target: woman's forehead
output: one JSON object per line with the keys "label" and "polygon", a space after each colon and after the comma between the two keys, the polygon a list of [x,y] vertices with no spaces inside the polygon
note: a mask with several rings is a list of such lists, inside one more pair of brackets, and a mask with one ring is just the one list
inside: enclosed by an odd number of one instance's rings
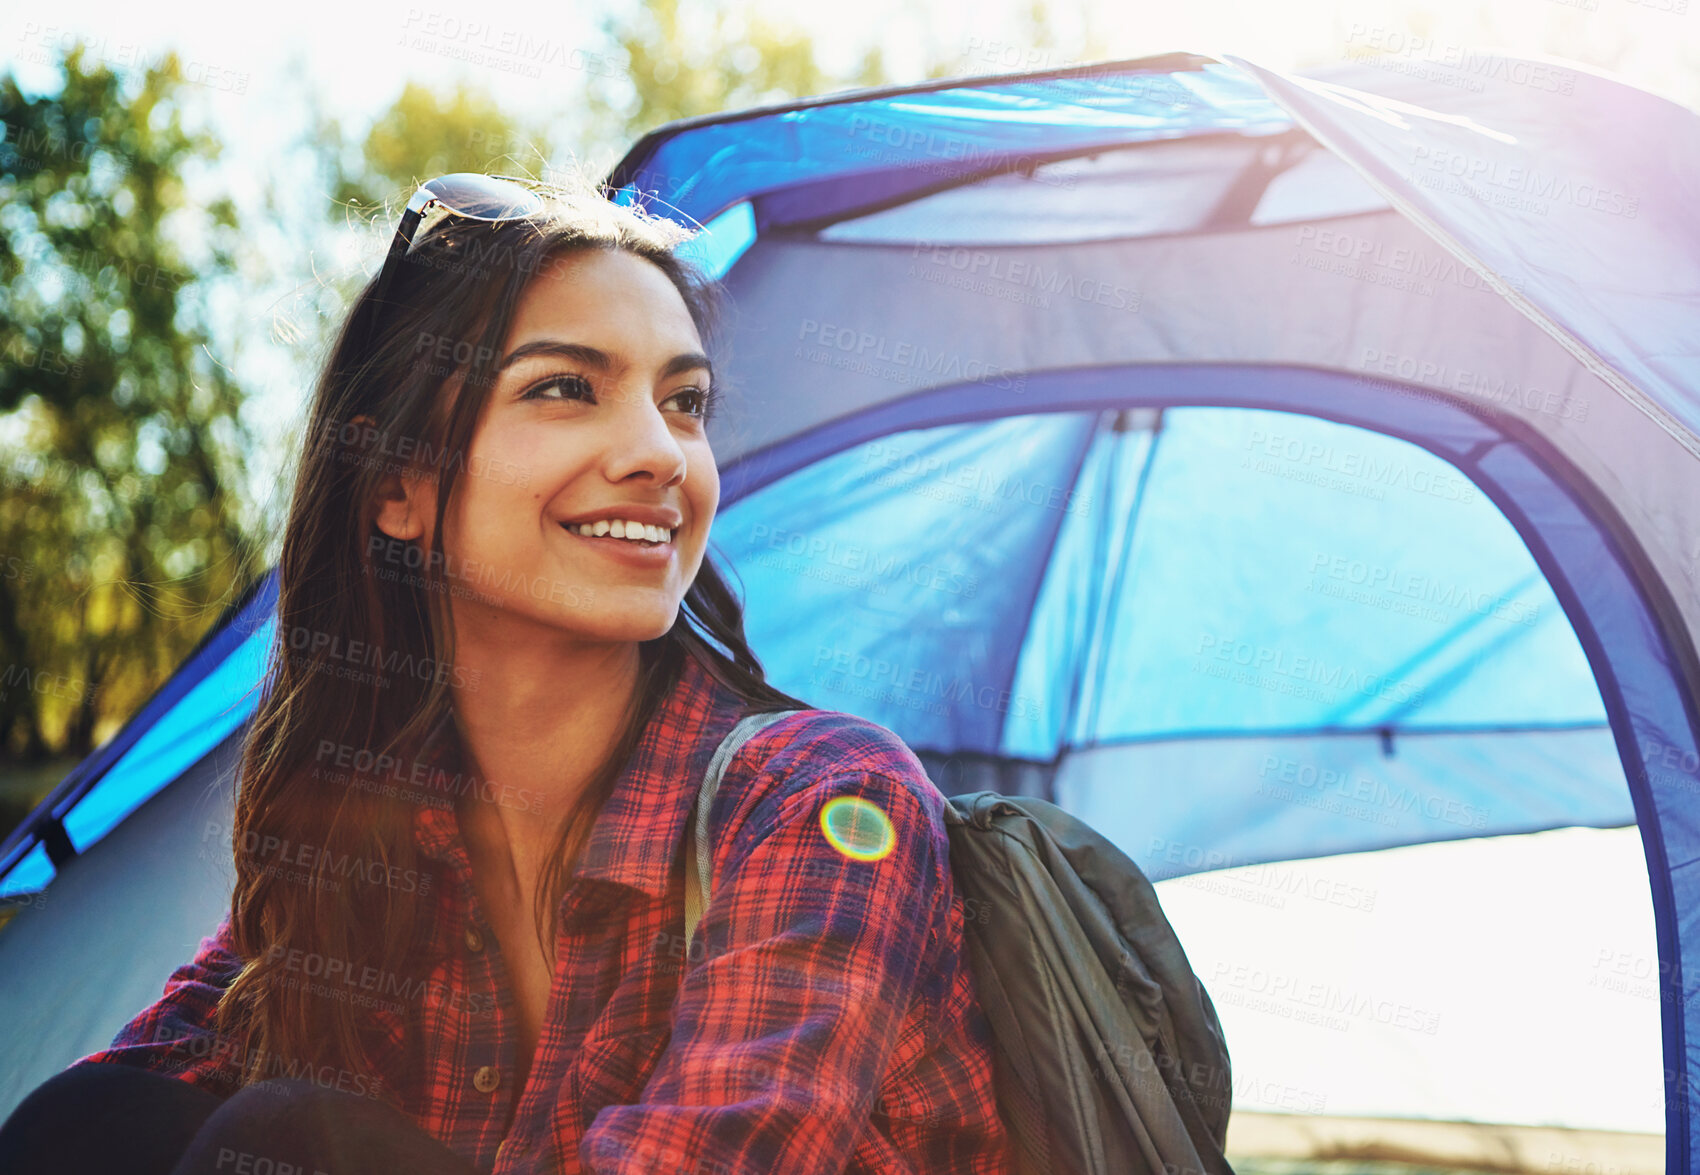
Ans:
{"label": "woman's forehead", "polygon": [[573,251],[555,259],[531,282],[517,305],[504,354],[529,337],[558,334],[564,330],[630,337],[634,344],[646,336],[660,342],[700,344],[696,327],[682,295],[665,272],[653,263],[627,250],[603,248]]}

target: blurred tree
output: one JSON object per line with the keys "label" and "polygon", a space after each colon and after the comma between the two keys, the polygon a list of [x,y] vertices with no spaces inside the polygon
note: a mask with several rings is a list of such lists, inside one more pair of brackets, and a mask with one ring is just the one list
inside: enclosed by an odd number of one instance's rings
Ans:
{"label": "blurred tree", "polygon": [[63,57],[64,88],[48,97],[29,97],[10,74],[0,78],[0,552],[0,753],[16,761],[85,754],[162,682],[255,570],[243,523],[239,462],[250,441],[239,415],[240,391],[209,349],[208,285],[234,273],[239,236],[231,204],[191,190],[219,155],[216,140],[186,122],[181,68],[175,56],[122,77],[100,64],[88,65],[78,46]]}
{"label": "blurred tree", "polygon": [[644,133],[672,120],[890,81],[878,46],[867,49],[848,73],[833,73],[820,63],[812,37],[801,29],[777,25],[755,11],[750,3],[727,6],[682,6],[678,0],[653,0],[607,18],[601,26],[609,47],[607,68],[588,70],[589,141],[617,155]]}
{"label": "blurred tree", "polygon": [[550,154],[548,132],[505,112],[485,90],[463,83],[448,91],[408,82],[393,104],[356,140],[337,119],[315,113],[316,136],[330,179],[335,215],[381,216],[384,209],[396,213],[420,182],[442,174],[463,171],[496,172],[525,175],[542,175]]}

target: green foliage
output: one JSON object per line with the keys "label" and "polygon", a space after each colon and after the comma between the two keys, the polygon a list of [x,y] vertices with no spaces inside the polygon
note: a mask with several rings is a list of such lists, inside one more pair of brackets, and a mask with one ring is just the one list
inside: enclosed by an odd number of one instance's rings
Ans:
{"label": "green foliage", "polygon": [[218,143],[186,122],[180,65],[175,57],[123,78],[74,49],[61,62],[66,81],[59,94],[30,98],[11,76],[0,77],[0,343],[0,731],[0,751],[22,759],[91,750],[98,733],[127,717],[187,652],[252,573],[235,484],[248,439],[238,414],[240,391],[210,351],[208,288],[235,273],[239,231],[231,204],[193,194],[218,156]]}
{"label": "green foliage", "polygon": [[487,92],[464,84],[440,96],[439,91],[410,81],[389,109],[374,122],[356,148],[350,144],[348,133],[336,119],[321,118],[318,136],[333,178],[332,189],[335,206],[361,216],[379,215],[382,208],[397,213],[419,183],[441,174],[469,171],[541,176],[548,158],[547,134],[504,111]]}

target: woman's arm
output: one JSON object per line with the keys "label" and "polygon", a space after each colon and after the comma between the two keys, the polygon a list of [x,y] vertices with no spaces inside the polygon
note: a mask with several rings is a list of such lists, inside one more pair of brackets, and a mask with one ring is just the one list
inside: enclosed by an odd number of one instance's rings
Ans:
{"label": "woman's arm", "polygon": [[167,980],[162,997],[136,1015],[117,1035],[106,1049],[77,1060],[74,1065],[101,1063],[129,1064],[164,1073],[221,1094],[231,1093],[239,1085],[244,1057],[241,1044],[217,1036],[214,1017],[219,998],[242,966],[233,948],[230,917],[227,913],[212,937],[202,939],[194,960],[176,969]]}
{"label": "woman's arm", "polygon": [[[736,1174],[838,1175],[869,1122],[871,1110],[948,908],[948,848],[937,793],[874,771],[839,771],[781,789],[758,803],[724,858],[698,932],[704,958],[683,975],[675,1004],[673,1034],[638,1104],[602,1108],[584,1136],[580,1158],[595,1175],[645,1175],[661,1169]],[[838,799],[835,814],[861,816],[823,831],[822,808]],[[859,860],[886,840],[891,848],[879,859]]]}

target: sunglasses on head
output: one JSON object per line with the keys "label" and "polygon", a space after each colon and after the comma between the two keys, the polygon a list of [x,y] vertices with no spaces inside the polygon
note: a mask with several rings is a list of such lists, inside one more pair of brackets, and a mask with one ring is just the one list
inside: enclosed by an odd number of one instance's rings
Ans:
{"label": "sunglasses on head", "polygon": [[462,172],[440,176],[423,183],[408,201],[374,287],[373,301],[381,305],[393,281],[398,258],[409,252],[426,221],[433,223],[445,216],[451,215],[494,224],[533,216],[544,207],[543,198],[535,189],[540,183],[525,178]]}
{"label": "sunglasses on head", "polygon": [[[409,252],[428,217],[433,224],[447,214],[493,224],[530,217],[543,209],[545,203],[538,189],[551,187],[543,181],[513,176],[463,172],[443,175],[422,184],[407,203],[379,276],[374,295],[381,298],[391,282],[396,259]],[[680,218],[701,231],[703,225],[653,194],[647,195],[644,203],[657,203],[679,214]]]}
{"label": "sunglasses on head", "polygon": [[[393,283],[399,259],[410,251],[428,220],[432,224],[450,215],[493,224],[526,219],[545,209],[545,201],[539,189],[548,190],[553,186],[543,181],[522,177],[466,172],[443,175],[422,183],[408,201],[373,288],[372,306],[382,307]],[[672,210],[700,230],[704,226],[652,194],[645,197],[645,203],[658,203]],[[377,313],[367,328],[375,333]]]}
{"label": "sunglasses on head", "polygon": [[472,173],[452,173],[424,182],[409,200],[397,228],[386,261],[409,250],[420,227],[428,217],[435,219],[443,215],[453,215],[491,223],[524,218],[535,214],[545,206],[537,188],[546,186],[542,182],[518,177]]}

